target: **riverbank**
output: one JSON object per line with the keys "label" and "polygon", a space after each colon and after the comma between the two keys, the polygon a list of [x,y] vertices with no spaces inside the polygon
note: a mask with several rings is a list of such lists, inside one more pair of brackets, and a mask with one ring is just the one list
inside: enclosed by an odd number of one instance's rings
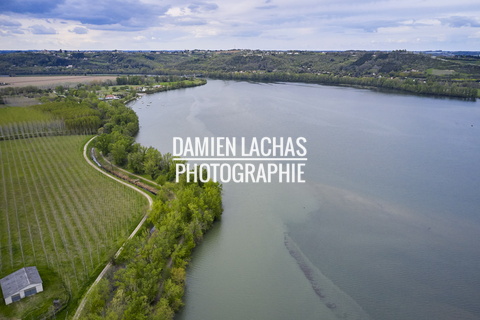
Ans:
{"label": "riverbank", "polygon": [[[131,236],[125,246],[117,252],[89,291],[87,299],[83,300],[81,307],[77,312],[75,318],[90,318],[110,316],[128,319],[142,315],[146,318],[153,318],[161,315],[165,319],[173,319],[174,314],[183,306],[183,295],[185,288],[186,269],[192,249],[202,240],[203,236],[220,217],[222,213],[222,186],[212,181],[200,184],[187,182],[184,176],[179,183],[172,182],[175,175],[173,159],[169,153],[162,154],[152,147],[147,148],[135,143],[129,130],[123,130],[132,122],[137,123],[134,111],[128,108],[130,115],[125,123],[99,135],[95,141],[95,148],[102,152],[102,158],[95,157],[96,163],[95,169],[103,171],[100,166],[107,171],[156,194],[151,213],[146,221],[147,227],[135,237]],[[150,185],[156,184],[156,190],[151,190],[147,185],[128,176],[133,175],[138,178],[140,173],[151,175]],[[111,160],[103,159],[104,154]],[[201,81],[191,83],[205,83]]]}
{"label": "riverbank", "polygon": [[278,82],[290,82],[307,83],[327,85],[344,86],[385,89],[421,95],[460,98],[474,101],[480,97],[480,90],[475,87],[469,87],[454,81],[443,81],[439,80],[435,81],[423,79],[376,76],[368,76],[359,77],[344,75],[301,73],[303,74],[294,73],[272,72],[268,73],[246,72],[215,72],[213,73],[206,73],[207,76],[217,79],[253,81]]}

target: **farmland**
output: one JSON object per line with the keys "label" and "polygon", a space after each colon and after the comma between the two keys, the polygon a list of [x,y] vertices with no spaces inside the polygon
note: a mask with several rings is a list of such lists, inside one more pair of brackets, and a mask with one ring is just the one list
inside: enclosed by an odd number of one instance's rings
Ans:
{"label": "farmland", "polygon": [[[134,314],[145,314],[146,319],[157,313],[170,320],[182,304],[185,281],[185,269],[191,251],[209,228],[221,216],[221,186],[212,182],[201,185],[184,183],[174,184],[175,168],[171,155],[135,143],[134,136],[139,131],[138,116],[123,103],[137,97],[137,90],[149,93],[205,84],[206,80],[194,80],[176,77],[146,77],[130,76],[116,79],[123,83],[121,88],[112,87],[109,82],[99,85],[79,85],[75,88],[58,87],[53,91],[24,87],[12,92],[27,96],[32,92],[38,95],[42,105],[19,108],[0,108],[0,278],[24,266],[36,266],[42,278],[45,291],[7,306],[0,302],[0,319],[44,319],[48,318],[67,319],[80,315],[82,319],[117,313],[119,318],[132,319]],[[100,169],[94,170],[83,158],[82,151],[86,142],[98,131],[98,135],[92,144],[109,161],[117,166],[131,169],[140,174],[147,174],[161,184],[160,197],[155,204],[155,220],[148,220],[148,225],[161,231],[147,231],[143,223],[151,211],[146,199],[125,182],[108,179]],[[109,101],[101,99],[105,94],[103,88],[122,97]],[[172,213],[162,201],[172,201]],[[115,295],[124,293],[124,298],[118,300]],[[131,230],[141,230],[134,238]],[[127,292],[117,288],[127,286]],[[139,304],[138,298],[149,305]],[[188,208],[187,212],[178,208]],[[130,85],[143,85],[134,88]]]}
{"label": "farmland", "polygon": [[[0,318],[36,316],[47,311],[53,312],[55,308],[52,300],[58,300],[57,305],[65,305],[69,300],[74,302],[127,237],[144,214],[147,207],[147,200],[131,189],[108,178],[91,168],[82,157],[82,147],[89,137],[76,135],[72,136],[50,136],[0,141],[0,274],[5,275],[24,266],[36,265],[46,276],[46,282],[53,284],[46,287],[45,294],[30,298],[10,306],[0,305]],[[43,305],[38,306],[38,300],[42,300]]]}
{"label": "farmland", "polygon": [[0,126],[10,124],[23,122],[37,122],[48,121],[53,119],[53,115],[49,114],[33,108],[29,107],[22,108],[10,107],[0,108]]}
{"label": "farmland", "polygon": [[115,80],[115,76],[26,76],[22,77],[3,77],[1,81],[7,83],[6,87],[14,87],[35,86],[43,89],[48,88],[53,88],[60,85],[67,87],[74,86],[80,83],[90,83],[95,82],[99,83],[108,80]]}

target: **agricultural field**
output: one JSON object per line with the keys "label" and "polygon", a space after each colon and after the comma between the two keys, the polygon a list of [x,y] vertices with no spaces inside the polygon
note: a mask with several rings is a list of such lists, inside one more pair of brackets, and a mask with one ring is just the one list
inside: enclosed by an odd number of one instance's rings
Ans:
{"label": "agricultural field", "polygon": [[101,84],[107,81],[111,83],[115,82],[116,77],[112,76],[22,76],[20,77],[0,77],[0,107],[3,105],[14,107],[24,107],[41,104],[40,98],[48,96],[52,99],[58,96],[51,91],[57,87],[70,88],[76,88],[86,84],[97,85]]}
{"label": "agricultural field", "polygon": [[82,149],[89,136],[77,136],[56,136],[34,137],[23,139],[6,139],[0,142],[0,278],[24,266],[37,266],[44,281],[44,292],[8,306],[0,301],[0,318],[35,318],[46,312],[53,313],[63,305],[75,303],[140,220],[148,208],[147,200],[135,191],[105,176],[88,165],[83,158]]}
{"label": "agricultural field", "polygon": [[53,88],[60,85],[66,87],[72,87],[80,83],[88,83],[97,82],[99,83],[108,80],[114,81],[116,77],[114,76],[23,76],[19,77],[1,77],[0,82],[4,82],[8,84],[2,87],[16,87],[35,86],[44,89],[49,88]]}
{"label": "agricultural field", "polygon": [[30,107],[21,108],[15,107],[0,107],[0,126],[5,125],[17,123],[50,121],[54,118],[52,114],[45,113],[40,110]]}

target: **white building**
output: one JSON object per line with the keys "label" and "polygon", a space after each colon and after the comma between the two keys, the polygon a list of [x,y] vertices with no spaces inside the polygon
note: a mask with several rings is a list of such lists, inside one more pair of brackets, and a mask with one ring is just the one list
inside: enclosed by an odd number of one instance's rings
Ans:
{"label": "white building", "polygon": [[0,280],[0,284],[5,302],[7,305],[13,302],[15,302],[21,299],[43,291],[43,287],[41,278],[36,267],[27,267],[20,269],[1,279]]}

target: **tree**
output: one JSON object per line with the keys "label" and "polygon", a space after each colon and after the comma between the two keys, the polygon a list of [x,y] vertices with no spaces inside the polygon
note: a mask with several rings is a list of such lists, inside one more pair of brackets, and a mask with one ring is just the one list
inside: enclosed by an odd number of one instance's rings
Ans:
{"label": "tree", "polygon": [[147,320],[148,318],[149,309],[150,309],[145,296],[139,296],[138,294],[134,293],[131,298],[132,299],[128,304],[126,309],[123,315],[123,319],[138,320]]}
{"label": "tree", "polygon": [[135,173],[143,173],[144,167],[144,155],[140,152],[136,152],[128,154],[128,168],[131,170]]}
{"label": "tree", "polygon": [[160,164],[160,168],[164,173],[168,174],[170,168],[172,163],[174,163],[172,154],[168,152],[168,153],[163,154]]}
{"label": "tree", "polygon": [[60,85],[55,87],[55,92],[58,94],[63,95],[65,91],[65,88],[62,86]]}
{"label": "tree", "polygon": [[151,179],[156,179],[160,172],[160,166],[162,158],[161,153],[157,150],[155,148],[149,147],[151,148],[148,148],[145,154],[144,163],[144,172],[148,174],[153,178]]}
{"label": "tree", "polygon": [[113,140],[111,135],[107,134],[100,134],[95,140],[95,146],[105,155],[107,155],[110,151],[110,144],[111,144]]}
{"label": "tree", "polygon": [[103,315],[103,312],[106,305],[106,300],[107,300],[110,288],[109,287],[109,283],[106,279],[102,279],[95,285],[87,301],[85,308],[85,313],[90,314],[96,318],[95,316],[99,316]]}
{"label": "tree", "polygon": [[121,289],[117,289],[115,294],[109,305],[108,312],[107,311],[106,319],[111,320],[118,320],[122,319],[122,316],[126,306],[125,295],[124,290],[120,288]]}
{"label": "tree", "polygon": [[170,274],[171,272],[171,277],[174,282],[178,284],[182,284],[182,286],[185,282],[186,276],[186,272],[184,268],[172,268]]}
{"label": "tree", "polygon": [[111,145],[111,150],[110,152],[113,158],[113,160],[117,165],[122,166],[126,163],[127,159],[127,144],[129,143],[122,139],[115,142]]}
{"label": "tree", "polygon": [[163,298],[162,297],[156,307],[153,317],[154,320],[171,320],[173,319],[175,314],[171,307],[170,306],[167,299]]}
{"label": "tree", "polygon": [[184,289],[183,285],[181,285],[174,283],[171,279],[167,279],[164,284],[164,294],[166,298],[167,298],[172,309],[176,311],[180,309],[183,305],[183,303],[182,298],[184,293]]}

